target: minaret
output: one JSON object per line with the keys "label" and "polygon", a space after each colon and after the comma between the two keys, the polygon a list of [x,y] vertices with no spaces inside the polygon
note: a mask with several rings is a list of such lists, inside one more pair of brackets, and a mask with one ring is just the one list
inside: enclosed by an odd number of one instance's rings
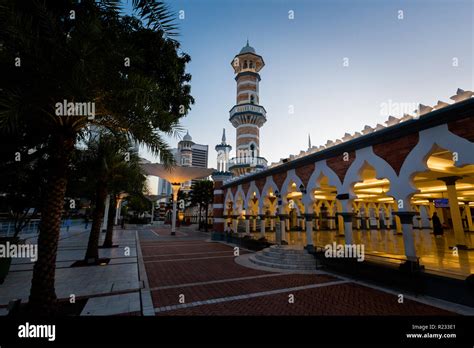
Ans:
{"label": "minaret", "polygon": [[254,48],[250,46],[247,39],[247,43],[234,58],[231,63],[234,70],[237,85],[236,104],[230,111],[230,121],[236,129],[236,152],[237,156],[230,161],[228,169],[236,175],[242,174],[260,168],[265,168],[267,164],[266,160],[260,156],[259,130],[266,121],[266,110],[259,103],[259,83],[261,79],[259,73],[265,64],[263,58],[257,54]]}
{"label": "minaret", "polygon": [[216,145],[215,148],[217,152],[217,172],[227,172],[229,171],[228,166],[229,158],[229,154],[232,148],[231,146],[226,143],[225,129],[224,127],[222,137],[221,144]]}
{"label": "minaret", "polygon": [[180,161],[179,165],[184,166],[192,166],[192,147],[194,144],[193,140],[192,142],[192,138],[189,134],[189,132],[188,131],[187,133],[179,143],[178,141],[178,149],[179,153]]}

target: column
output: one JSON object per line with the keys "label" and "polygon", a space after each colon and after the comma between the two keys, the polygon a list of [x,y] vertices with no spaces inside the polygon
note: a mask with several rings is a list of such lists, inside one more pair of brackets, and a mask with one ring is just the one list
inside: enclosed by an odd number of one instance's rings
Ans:
{"label": "column", "polygon": [[344,229],[345,224],[343,215],[340,214],[342,213],[337,213],[338,225],[338,233],[340,236],[344,235]]}
{"label": "column", "polygon": [[354,213],[350,212],[343,212],[339,214],[341,215],[344,222],[344,231],[343,231],[345,239],[345,244],[349,245],[353,244],[353,234],[352,229],[353,217]]}
{"label": "column", "polygon": [[152,201],[151,217],[151,224],[153,224],[154,218],[155,205],[155,201]]}
{"label": "column", "polygon": [[271,216],[270,217],[270,231],[274,232],[275,230],[275,216],[273,215]]}
{"label": "column", "polygon": [[181,186],[180,184],[175,183],[173,184],[172,182],[172,189],[173,199],[172,212],[171,231],[171,235],[175,235],[176,233],[176,224],[177,206],[177,202],[178,192]]}
{"label": "column", "polygon": [[402,225],[401,223],[400,218],[396,213],[398,212],[393,212],[391,213],[395,216],[394,217],[396,228],[396,234],[402,234]]}
{"label": "column", "polygon": [[104,215],[103,220],[102,227],[102,231],[104,231],[107,229],[108,215],[110,214],[108,214],[110,207],[110,195],[107,195],[105,205]]}
{"label": "column", "polygon": [[462,177],[453,176],[449,177],[439,178],[439,179],[445,182],[447,189],[447,193],[449,202],[450,210],[453,226],[453,230],[455,238],[455,243],[458,248],[466,248],[465,238],[459,206],[455,184],[456,181]]}
{"label": "column", "polygon": [[117,202],[117,206],[115,218],[115,223],[113,224],[118,225],[118,221],[120,217],[121,203],[122,199],[119,198]]}
{"label": "column", "polygon": [[399,218],[401,225],[403,236],[403,240],[405,252],[405,255],[407,259],[407,264],[416,263],[418,259],[417,258],[414,240],[413,223],[413,218],[416,212],[408,211],[398,211],[392,213]]}
{"label": "column", "polygon": [[261,214],[259,215],[260,219],[260,233],[262,238],[265,238],[265,232],[266,216],[265,214]]}
{"label": "column", "polygon": [[288,219],[288,215],[284,214],[279,214],[280,220],[280,232],[281,242],[283,245],[283,242],[287,242],[286,223],[287,225]]}
{"label": "column", "polygon": [[255,215],[253,215],[252,218],[253,219],[252,224],[252,231],[255,232],[257,231],[257,225],[256,227],[257,220],[257,216]]}
{"label": "column", "polygon": [[214,194],[212,207],[213,219],[213,231],[219,233],[223,233],[227,227],[225,226],[226,222],[224,218],[224,192],[222,188],[224,180],[227,180],[232,175],[220,172],[215,172],[212,176],[214,183],[214,189],[213,194]]}
{"label": "column", "polygon": [[246,215],[245,222],[245,233],[246,235],[250,235],[250,215]]}
{"label": "column", "polygon": [[472,220],[472,216],[469,204],[469,202],[465,203],[464,209],[468,225],[468,230],[470,231],[474,231],[474,228]]}
{"label": "column", "polygon": [[238,217],[240,216],[236,215],[233,215],[232,218],[233,231],[234,233],[238,233]]}
{"label": "column", "polygon": [[312,236],[313,230],[313,222],[314,214],[308,213],[307,214],[303,214],[305,215],[306,225],[306,249],[309,250],[314,250],[314,246],[313,235]]}
{"label": "column", "polygon": [[429,207],[424,205],[421,205],[420,208],[421,226],[421,228],[425,229],[429,229],[430,227],[429,212]]}

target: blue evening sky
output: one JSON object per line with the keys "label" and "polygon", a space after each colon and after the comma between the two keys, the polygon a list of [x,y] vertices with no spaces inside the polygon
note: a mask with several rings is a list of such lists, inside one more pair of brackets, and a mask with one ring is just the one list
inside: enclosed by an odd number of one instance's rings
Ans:
{"label": "blue evening sky", "polygon": [[[267,109],[267,121],[261,130],[260,139],[261,155],[271,163],[307,148],[307,138],[310,133],[313,145],[324,145],[328,139],[335,140],[347,133],[359,131],[366,125],[374,126],[385,121],[388,116],[382,109],[382,103],[409,103],[433,105],[440,99],[448,102],[458,88],[473,90],[473,0],[467,0],[195,0],[177,0],[168,2],[174,13],[184,9],[185,19],[179,19],[181,49],[192,57],[187,71],[192,74],[192,94],[197,101],[181,124],[189,131],[195,142],[210,145],[209,166],[216,167],[214,146],[221,141],[222,128],[226,128],[228,142],[235,148],[235,130],[229,122],[228,112],[235,103],[236,85],[230,62],[248,40],[265,61],[266,65],[261,72],[260,103]],[[179,139],[169,137],[168,142],[174,147]],[[343,58],[349,58],[349,67],[343,67]],[[290,10],[294,11],[294,20],[288,19]],[[294,109],[294,114],[289,113],[290,104]],[[404,18],[398,19],[400,9]],[[458,66],[452,66],[457,59]]]}

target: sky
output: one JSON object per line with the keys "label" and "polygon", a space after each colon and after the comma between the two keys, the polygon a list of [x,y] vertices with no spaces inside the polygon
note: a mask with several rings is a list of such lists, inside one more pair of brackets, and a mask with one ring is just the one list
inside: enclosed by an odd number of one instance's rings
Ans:
{"label": "sky", "polygon": [[[260,71],[260,103],[267,110],[267,121],[260,131],[260,155],[266,158],[269,164],[308,148],[308,133],[314,146],[324,145],[329,140],[339,139],[347,132],[352,134],[363,129],[365,125],[374,126],[387,120],[388,115],[403,116],[398,110],[420,104],[433,106],[439,100],[448,101],[458,88],[473,90],[474,73],[473,0],[206,0],[205,0],[176,0],[167,2],[177,16],[182,50],[192,56],[187,70],[192,75],[191,92],[196,101],[188,115],[182,119],[182,126],[187,129],[195,142],[209,145],[209,167],[216,168],[216,153],[213,147],[221,141],[222,128],[226,128],[227,142],[233,146],[231,156],[235,156],[235,130],[229,122],[229,111],[235,103],[236,87],[231,61],[248,40],[267,65]],[[179,138],[167,138],[170,145],[175,148]],[[143,151],[142,156],[156,162],[152,156]],[[184,19],[178,18],[180,11],[184,11]]]}

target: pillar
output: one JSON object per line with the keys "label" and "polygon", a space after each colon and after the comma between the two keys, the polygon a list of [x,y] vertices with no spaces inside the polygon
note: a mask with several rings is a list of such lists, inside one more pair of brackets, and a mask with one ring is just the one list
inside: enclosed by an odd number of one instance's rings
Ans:
{"label": "pillar", "polygon": [[273,215],[274,216],[270,216],[270,231],[274,232],[275,230],[275,218],[277,218]]}
{"label": "pillar", "polygon": [[312,232],[313,234],[313,222],[314,214],[307,213],[305,216],[306,224],[305,222],[306,228],[306,247],[309,251],[314,249],[314,244],[313,237]]}
{"label": "pillar", "polygon": [[469,204],[469,202],[467,202],[464,207],[464,209],[467,221],[468,226],[468,230],[470,231],[474,231],[474,229],[471,212]]}
{"label": "pillar", "polygon": [[179,190],[181,186],[180,184],[176,183],[172,183],[172,191],[173,197],[172,212],[171,231],[171,235],[175,235],[176,233],[176,225],[177,205],[177,199]]}
{"label": "pillar", "polygon": [[338,233],[340,236],[344,235],[344,233],[345,227],[344,229],[345,224],[344,220],[343,215],[340,214],[342,213],[338,213],[337,215],[338,223]]}
{"label": "pillar", "polygon": [[344,223],[344,232],[343,230],[346,245],[350,245],[353,244],[353,234],[352,229],[353,217],[354,213],[350,212],[343,212],[339,214],[341,215]]}
{"label": "pillar", "polygon": [[257,216],[255,215],[253,216],[252,217],[252,231],[255,232],[257,231]]}
{"label": "pillar", "polygon": [[155,201],[152,201],[151,217],[151,224],[153,224],[154,218],[155,205]]}
{"label": "pillar", "polygon": [[233,215],[232,218],[233,231],[234,233],[238,233],[238,220],[239,216],[237,215]]}
{"label": "pillar", "polygon": [[121,207],[121,203],[122,199],[119,198],[117,202],[116,212],[115,219],[115,223],[113,224],[118,225],[118,221],[120,217],[121,211],[120,213]]}
{"label": "pillar", "polygon": [[413,223],[413,218],[416,212],[408,211],[398,211],[392,213],[399,218],[403,235],[403,240],[405,252],[405,255],[409,263],[417,262],[417,258],[414,240]]}
{"label": "pillar", "polygon": [[214,188],[213,195],[214,193],[212,209],[213,217],[213,231],[219,233],[223,233],[225,229],[224,208],[224,192],[222,188],[224,181],[231,177],[230,173],[228,174],[220,172],[215,172],[212,176],[214,183]]}
{"label": "pillar", "polygon": [[279,215],[280,219],[280,232],[281,242],[285,241],[286,243],[287,241],[286,224],[287,224],[288,220],[288,215],[284,214],[281,214]]}
{"label": "pillar", "polygon": [[426,229],[430,228],[429,210],[429,206],[421,205],[420,208],[421,226],[421,228]]}
{"label": "pillar", "polygon": [[441,180],[445,182],[447,189],[447,193],[449,202],[450,210],[453,226],[453,230],[455,238],[455,243],[457,247],[466,248],[465,236],[460,212],[455,183],[461,177],[454,176],[449,177],[439,178]]}
{"label": "pillar", "polygon": [[251,216],[247,215],[245,221],[245,233],[246,235],[250,235],[250,217]]}
{"label": "pillar", "polygon": [[261,214],[259,215],[260,219],[260,233],[262,238],[265,238],[265,232],[266,216],[265,214]]}
{"label": "pillar", "polygon": [[108,217],[108,213],[110,208],[110,195],[107,195],[105,203],[105,207],[103,220],[102,227],[102,231],[105,231],[107,228]]}

